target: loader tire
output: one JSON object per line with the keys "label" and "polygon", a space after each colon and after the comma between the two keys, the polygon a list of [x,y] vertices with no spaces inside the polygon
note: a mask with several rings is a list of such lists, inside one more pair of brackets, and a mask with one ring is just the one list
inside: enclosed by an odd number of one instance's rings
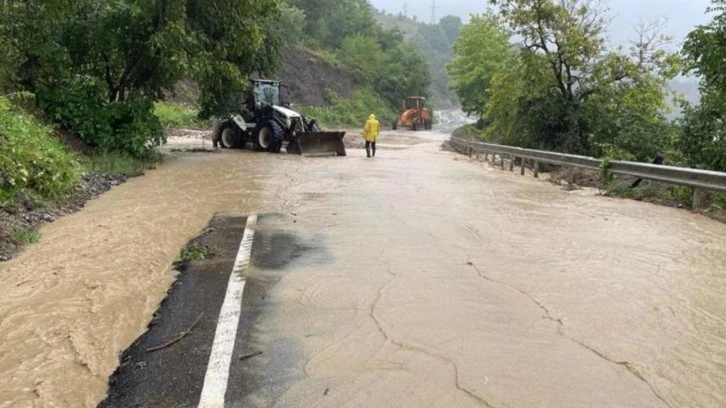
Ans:
{"label": "loader tire", "polygon": [[234,123],[228,122],[222,125],[219,135],[219,143],[222,148],[230,149],[239,147],[240,141],[239,132],[237,127]]}
{"label": "loader tire", "polygon": [[255,140],[255,147],[257,151],[262,151],[275,153],[279,153],[281,149],[283,140],[283,134],[282,129],[278,123],[274,120],[269,120],[260,130],[257,134]]}
{"label": "loader tire", "polygon": [[275,153],[280,153],[283,143],[283,131],[280,125],[276,121],[272,120],[269,124],[272,130],[271,140],[270,147],[270,152]]}

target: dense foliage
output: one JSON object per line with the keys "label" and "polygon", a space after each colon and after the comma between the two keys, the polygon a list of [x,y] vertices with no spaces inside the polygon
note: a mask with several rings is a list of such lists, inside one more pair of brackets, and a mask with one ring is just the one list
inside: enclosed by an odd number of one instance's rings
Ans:
{"label": "dense foliage", "polygon": [[502,71],[511,60],[513,53],[512,47],[509,42],[510,35],[503,27],[498,17],[491,13],[483,15],[473,15],[470,22],[461,29],[460,35],[452,46],[456,56],[446,68],[452,80],[452,89],[457,93],[462,108],[466,114],[475,114],[480,117],[484,114],[484,110],[489,95],[489,91],[494,74]]}
{"label": "dense foliage", "polygon": [[726,0],[713,0],[710,12],[714,13],[714,19],[707,25],[698,26],[688,37],[683,49],[686,66],[686,73],[698,75],[701,79],[700,87],[702,98],[699,106],[686,106],[682,123],[682,131],[678,142],[678,146],[687,165],[721,171],[726,171],[726,103],[726,77],[724,73],[724,62],[726,55]]}
{"label": "dense foliage", "polygon": [[112,2],[48,0],[44,1],[4,2],[0,14],[0,45],[9,50],[10,60],[0,63],[0,85],[8,89],[20,89],[35,93],[40,106],[61,124],[101,151],[119,151],[137,158],[148,156],[152,147],[164,142],[158,119],[153,114],[153,102],[163,98],[163,92],[185,77],[195,78],[200,85],[202,114],[210,115],[225,109],[224,91],[243,86],[245,77],[253,71],[268,71],[274,68],[277,48],[281,40],[280,30],[267,30],[267,26],[275,26],[281,15],[277,0],[155,0],[121,0]]}
{"label": "dense foliage", "polygon": [[[494,141],[528,147],[599,156],[607,155],[640,160],[651,160],[668,149],[675,134],[665,115],[668,109],[666,83],[678,73],[679,61],[677,55],[665,51],[661,46],[667,39],[661,36],[657,24],[639,26],[630,49],[610,48],[606,45],[605,34],[607,15],[604,0],[490,0],[498,6],[499,16],[488,14],[477,16],[463,29],[455,47],[457,56],[450,68],[455,87],[467,111],[482,115],[488,125],[486,136]],[[509,46],[508,32],[521,43]]]}
{"label": "dense foliage", "polygon": [[66,150],[52,134],[50,129],[39,124],[29,115],[13,107],[7,99],[0,97],[0,207],[4,207],[20,192],[30,195],[32,199],[52,201],[65,197],[74,187],[80,175],[81,167],[75,156]]}
{"label": "dense foliage", "polygon": [[[392,116],[404,97],[412,95],[428,95],[431,78],[428,64],[421,50],[413,43],[405,39],[402,33],[395,29],[385,29],[376,23],[373,10],[367,0],[289,0],[282,8],[283,12],[282,21],[297,23],[297,27],[303,27],[301,36],[296,27],[285,27],[285,35],[288,40],[316,49],[323,50],[334,59],[331,63],[341,66],[353,76],[362,92],[357,94],[352,100],[345,103],[338,99],[330,101],[339,108],[342,103],[362,110],[351,115],[366,115],[375,109],[382,116],[377,101],[384,100],[386,116]],[[359,105],[364,101],[372,102],[366,106]],[[372,91],[378,95],[374,97],[368,94]]]}
{"label": "dense foliage", "polygon": [[339,49],[346,37],[361,34],[375,33],[376,27],[368,0],[288,0],[289,5],[301,11],[305,16],[303,30],[307,37],[322,47],[328,49]]}

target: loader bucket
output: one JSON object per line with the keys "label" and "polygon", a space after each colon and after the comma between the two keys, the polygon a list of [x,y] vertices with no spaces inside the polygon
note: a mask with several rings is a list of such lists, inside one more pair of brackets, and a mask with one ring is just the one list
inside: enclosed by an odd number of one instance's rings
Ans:
{"label": "loader bucket", "polygon": [[346,156],[346,152],[343,140],[345,132],[306,132],[298,133],[290,142],[287,147],[287,152],[293,154],[297,154],[305,156]]}

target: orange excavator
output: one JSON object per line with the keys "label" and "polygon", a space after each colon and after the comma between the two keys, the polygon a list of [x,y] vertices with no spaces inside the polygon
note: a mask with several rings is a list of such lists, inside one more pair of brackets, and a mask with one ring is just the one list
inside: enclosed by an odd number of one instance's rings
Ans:
{"label": "orange excavator", "polygon": [[426,98],[414,96],[416,97],[408,97],[403,100],[403,107],[401,115],[393,121],[392,126],[393,130],[397,130],[399,126],[404,127],[408,127],[415,131],[422,129],[430,130],[432,127],[432,118],[430,112],[426,106]]}

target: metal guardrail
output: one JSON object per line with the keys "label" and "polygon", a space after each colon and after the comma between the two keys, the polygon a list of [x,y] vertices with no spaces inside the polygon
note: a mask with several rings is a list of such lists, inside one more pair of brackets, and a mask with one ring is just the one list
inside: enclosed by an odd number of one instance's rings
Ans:
{"label": "metal guardrail", "polygon": [[[623,161],[610,161],[608,172],[620,175],[628,175],[647,180],[691,187],[694,189],[693,209],[702,207],[704,199],[703,191],[715,191],[726,192],[726,173],[678,167]],[[501,166],[504,167],[504,157],[510,157],[510,171],[513,171],[515,159],[521,159],[521,174],[524,175],[526,160],[534,161],[534,173],[537,178],[539,174],[539,163],[545,163],[569,167],[568,182],[572,185],[574,174],[574,169],[579,168],[601,170],[602,160],[590,157],[536,150],[465,140],[451,137],[451,145],[459,152],[471,156],[484,154],[487,161],[490,154],[494,158],[498,154],[501,158]]]}

